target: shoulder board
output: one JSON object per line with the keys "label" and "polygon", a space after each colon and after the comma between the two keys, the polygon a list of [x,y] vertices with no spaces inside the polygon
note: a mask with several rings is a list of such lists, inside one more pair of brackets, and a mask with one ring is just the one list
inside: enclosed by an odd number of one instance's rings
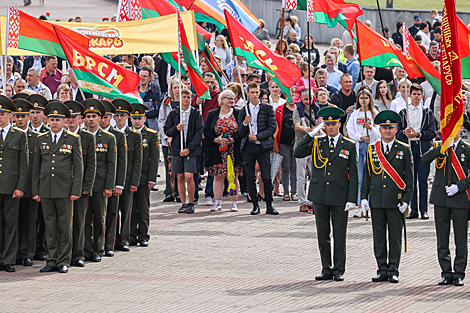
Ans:
{"label": "shoulder board", "polygon": [[21,132],[25,133],[26,131],[19,128],[15,126],[12,128],[14,129]]}
{"label": "shoulder board", "polygon": [[326,135],[323,135],[319,136],[314,136],[314,138],[323,139],[327,136]]}
{"label": "shoulder board", "polygon": [[401,145],[406,147],[410,147],[410,145],[406,143],[396,140],[397,143]]}
{"label": "shoulder board", "polygon": [[48,132],[46,132],[39,134],[38,137],[40,137],[48,134]]}
{"label": "shoulder board", "polygon": [[352,143],[354,144],[356,143],[352,140],[348,138],[344,137],[343,138],[343,139]]}
{"label": "shoulder board", "polygon": [[148,132],[156,134],[157,132],[158,131],[148,128],[147,129]]}
{"label": "shoulder board", "polygon": [[470,143],[469,143],[465,141],[461,140],[462,143],[468,146],[470,146]]}
{"label": "shoulder board", "polygon": [[67,130],[67,134],[68,134],[74,137],[79,137],[79,135],[73,132]]}
{"label": "shoulder board", "polygon": [[103,133],[114,136],[115,135],[107,131],[103,130],[102,131]]}

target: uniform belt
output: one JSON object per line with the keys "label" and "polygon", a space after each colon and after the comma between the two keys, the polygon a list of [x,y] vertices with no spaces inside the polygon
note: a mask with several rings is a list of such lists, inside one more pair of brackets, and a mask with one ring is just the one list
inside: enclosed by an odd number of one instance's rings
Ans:
{"label": "uniform belt", "polygon": [[247,140],[250,142],[257,145],[261,145],[261,142],[258,140],[255,141],[251,140]]}

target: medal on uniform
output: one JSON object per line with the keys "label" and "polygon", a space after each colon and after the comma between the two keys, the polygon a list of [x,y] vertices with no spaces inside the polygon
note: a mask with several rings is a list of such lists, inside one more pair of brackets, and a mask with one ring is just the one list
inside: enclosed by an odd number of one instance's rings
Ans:
{"label": "medal on uniform", "polygon": [[465,155],[463,152],[461,155],[461,161],[464,162],[465,160]]}
{"label": "medal on uniform", "polygon": [[146,148],[148,147],[148,144],[147,139],[143,139],[142,142],[143,147]]}

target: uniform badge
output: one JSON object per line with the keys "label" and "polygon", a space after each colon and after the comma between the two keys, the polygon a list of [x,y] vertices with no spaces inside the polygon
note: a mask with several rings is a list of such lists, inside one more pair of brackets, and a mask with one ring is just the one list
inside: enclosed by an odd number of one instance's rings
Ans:
{"label": "uniform badge", "polygon": [[345,159],[349,159],[349,151],[344,149],[342,149],[339,154],[339,156]]}
{"label": "uniform badge", "polygon": [[396,158],[399,159],[403,159],[404,154],[403,151],[398,151],[396,155]]}
{"label": "uniform badge", "polygon": [[465,160],[465,155],[463,152],[461,155],[461,161],[464,162]]}
{"label": "uniform badge", "polygon": [[118,146],[114,145],[114,152],[117,153],[117,147]]}
{"label": "uniform badge", "polygon": [[147,139],[143,139],[142,142],[142,144],[143,148],[147,148],[148,146],[148,144]]}
{"label": "uniform badge", "polygon": [[25,149],[28,150],[28,142],[25,142]]}

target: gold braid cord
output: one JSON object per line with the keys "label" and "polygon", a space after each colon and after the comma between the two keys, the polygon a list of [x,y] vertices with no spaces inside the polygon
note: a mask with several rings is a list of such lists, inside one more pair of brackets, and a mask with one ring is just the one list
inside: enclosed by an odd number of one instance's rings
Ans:
{"label": "gold braid cord", "polygon": [[[328,158],[326,158],[321,155],[318,141],[318,137],[314,137],[314,143],[312,151],[312,155],[314,163],[314,166],[318,169],[325,167],[328,161]],[[318,155],[318,160],[321,165],[322,166],[318,166],[317,163],[317,157]]]}
{"label": "gold braid cord", "polygon": [[[372,146],[369,146],[368,151],[368,158],[370,166],[375,175],[380,175],[383,171],[382,167],[380,166],[376,166],[373,160]],[[371,174],[369,171],[369,175],[371,176]]]}
{"label": "gold braid cord", "polygon": [[[445,165],[447,160],[447,156],[443,156],[445,157],[439,157],[435,159],[435,167],[438,169],[442,169]],[[434,145],[435,149],[436,148],[439,146],[438,142],[435,142]]]}

